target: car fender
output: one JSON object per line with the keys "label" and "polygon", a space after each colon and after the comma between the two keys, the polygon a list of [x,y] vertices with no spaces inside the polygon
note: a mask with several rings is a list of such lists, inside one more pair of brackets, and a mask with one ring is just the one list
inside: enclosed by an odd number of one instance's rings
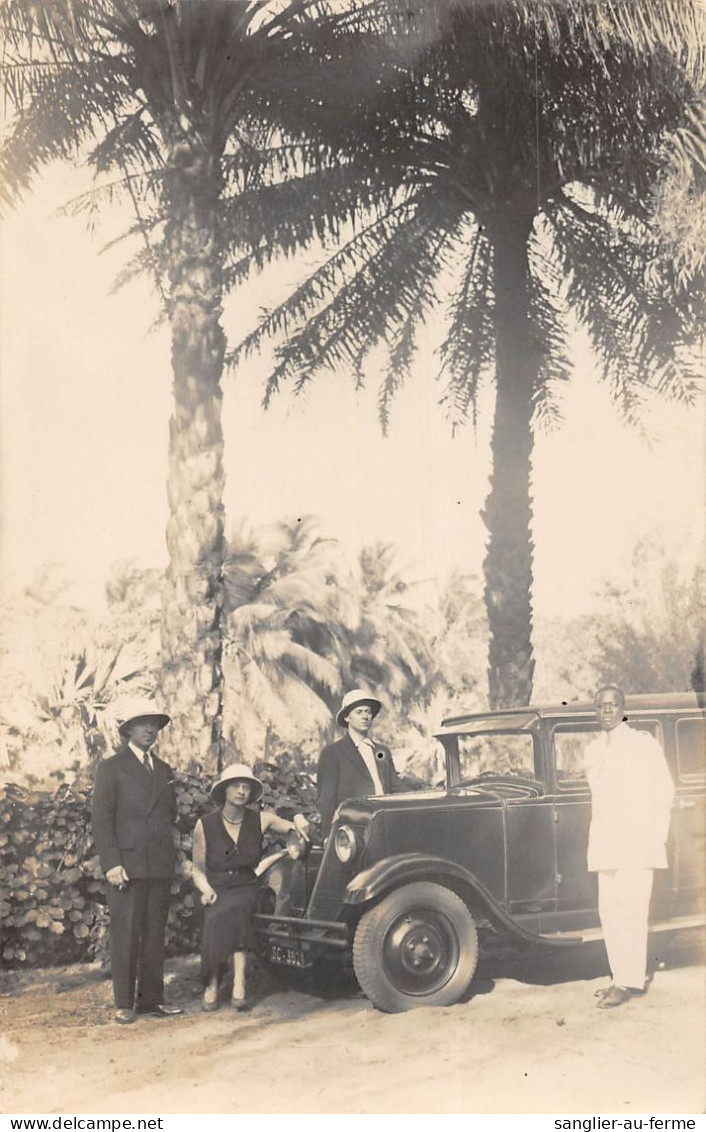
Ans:
{"label": "car fender", "polygon": [[375,901],[401,885],[421,880],[432,880],[449,887],[469,903],[472,910],[477,909],[497,927],[520,939],[530,942],[549,942],[519,925],[502,907],[474,874],[457,863],[445,858],[417,853],[410,853],[390,856],[361,871],[348,885],[344,897],[344,905],[362,911],[365,906]]}

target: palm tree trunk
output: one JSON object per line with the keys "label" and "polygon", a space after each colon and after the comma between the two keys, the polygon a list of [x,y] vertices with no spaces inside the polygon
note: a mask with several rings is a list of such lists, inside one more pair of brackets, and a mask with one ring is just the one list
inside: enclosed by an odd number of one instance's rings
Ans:
{"label": "palm tree trunk", "polygon": [[491,708],[526,705],[531,699],[533,671],[531,584],[533,555],[530,484],[532,442],[531,421],[534,393],[538,377],[538,353],[533,347],[529,314],[527,244],[532,224],[531,214],[515,214],[509,218],[507,214],[488,226],[494,253],[495,332],[496,342],[496,400],[492,441],[491,489],[482,515],[490,536],[484,564],[485,597],[490,633],[488,682]]}
{"label": "palm tree trunk", "polygon": [[226,340],[220,322],[222,311],[222,249],[217,207],[220,188],[216,164],[194,144],[174,146],[173,167],[167,190],[170,221],[166,234],[169,261],[174,409],[170,423],[167,539],[169,560],[163,592],[161,633],[164,707],[172,715],[172,726],[165,731],[161,749],[179,766],[201,764],[212,770],[220,767],[223,687],[221,617],[224,543],[222,397],[220,386]]}

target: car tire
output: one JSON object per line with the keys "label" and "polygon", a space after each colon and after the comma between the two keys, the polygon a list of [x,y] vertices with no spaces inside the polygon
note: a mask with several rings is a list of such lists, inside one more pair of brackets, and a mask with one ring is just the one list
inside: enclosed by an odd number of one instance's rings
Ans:
{"label": "car tire", "polygon": [[472,914],[461,898],[444,886],[431,882],[416,882],[401,887],[384,898],[363,915],[356,929],[353,948],[353,961],[355,973],[362,990],[379,1009],[389,1012],[400,1012],[424,1006],[447,1006],[457,1002],[468,989],[478,961],[478,937]]}

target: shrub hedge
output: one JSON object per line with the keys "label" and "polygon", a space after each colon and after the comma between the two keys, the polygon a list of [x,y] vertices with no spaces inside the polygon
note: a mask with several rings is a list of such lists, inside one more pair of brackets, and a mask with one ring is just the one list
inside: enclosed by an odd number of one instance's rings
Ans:
{"label": "shrub hedge", "polygon": [[[107,932],[106,885],[91,836],[90,821],[91,787],[78,780],[72,784],[62,784],[55,790],[30,790],[10,784],[0,787],[0,961],[5,968],[57,965],[107,959]],[[172,886],[172,899],[166,937],[167,952],[171,955],[190,953],[198,947],[200,901],[192,883],[182,869],[190,854],[192,832],[197,819],[214,806],[207,792],[212,778],[201,773],[180,773],[176,787],[178,811],[175,835],[179,865]],[[282,755],[276,763],[259,764],[254,770],[264,783],[263,805],[288,818],[302,811],[316,827],[318,822],[313,781],[289,755]],[[266,852],[275,847],[268,835]]]}

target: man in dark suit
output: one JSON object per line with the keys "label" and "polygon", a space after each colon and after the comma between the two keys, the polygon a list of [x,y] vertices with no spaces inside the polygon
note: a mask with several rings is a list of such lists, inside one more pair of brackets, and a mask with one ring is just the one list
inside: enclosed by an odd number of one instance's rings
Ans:
{"label": "man in dark suit", "polygon": [[150,701],[130,707],[118,729],[122,742],[112,757],[106,759],[98,766],[93,797],[92,822],[93,835],[108,884],[108,903],[110,914],[110,949],[116,1023],[131,1024],[137,1012],[169,1016],[182,1013],[180,1008],[164,1004],[164,938],[175,860],[173,826],[177,812],[172,770],[152,749],[160,730],[170,722],[169,716],[154,711]]}
{"label": "man in dark suit", "polygon": [[335,809],[346,799],[394,792],[403,789],[393,763],[391,752],[387,747],[370,739],[368,733],[374,719],[381,709],[381,702],[363,690],[355,689],[345,694],[336,722],[348,732],[343,738],[325,747],[320,756],[317,771],[318,806],[321,815],[323,836],[328,837]]}

